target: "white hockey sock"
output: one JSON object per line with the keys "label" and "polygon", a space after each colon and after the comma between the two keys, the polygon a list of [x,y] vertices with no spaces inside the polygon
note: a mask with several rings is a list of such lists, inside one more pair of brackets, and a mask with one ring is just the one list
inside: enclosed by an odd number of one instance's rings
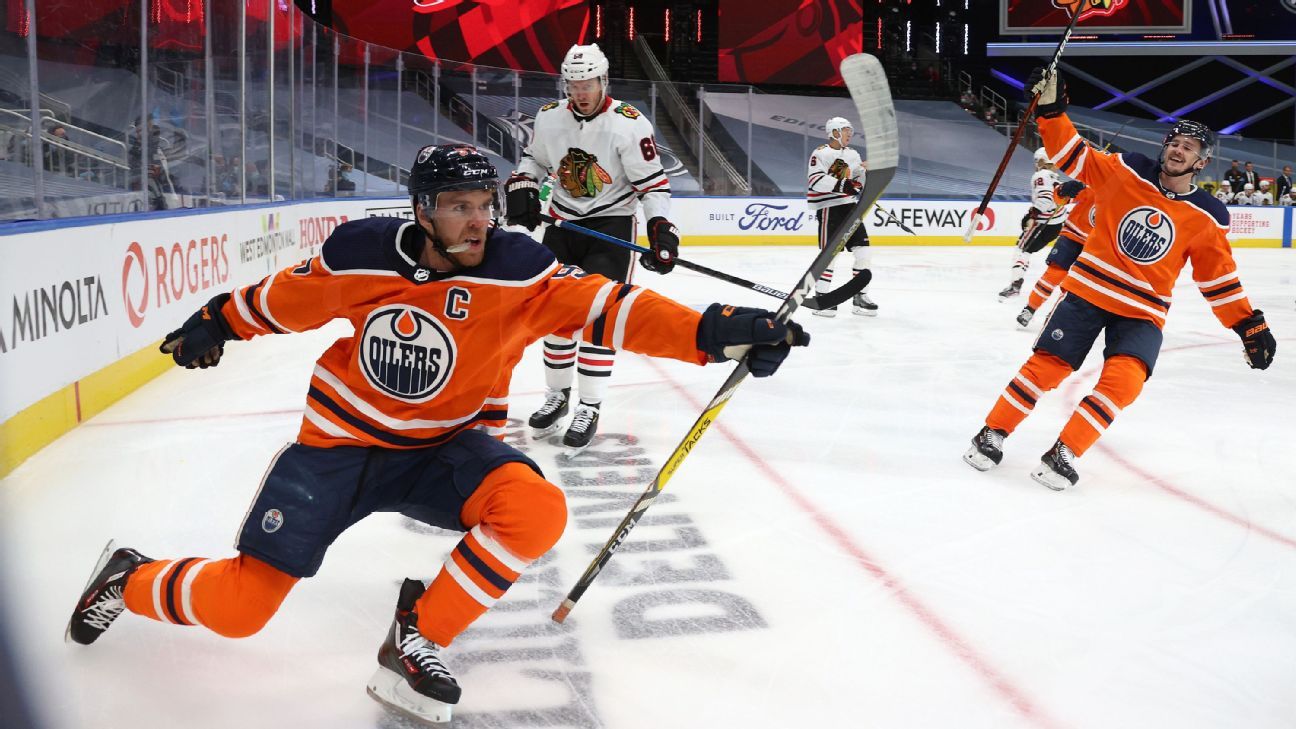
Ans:
{"label": "white hockey sock", "polygon": [[816,294],[821,294],[830,291],[832,287],[833,273],[832,264],[824,271],[816,282],[815,288]]}
{"label": "white hockey sock", "polygon": [[853,249],[852,253],[854,257],[853,268],[856,272],[871,268],[871,246],[860,246]]}
{"label": "white hockey sock", "polygon": [[553,390],[560,390],[570,388],[574,378],[577,344],[575,340],[549,335],[543,339],[546,388]]}
{"label": "white hockey sock", "polygon": [[579,346],[577,357],[577,366],[579,401],[590,404],[601,404],[609,381],[615,358],[615,350],[599,347],[582,342]]}

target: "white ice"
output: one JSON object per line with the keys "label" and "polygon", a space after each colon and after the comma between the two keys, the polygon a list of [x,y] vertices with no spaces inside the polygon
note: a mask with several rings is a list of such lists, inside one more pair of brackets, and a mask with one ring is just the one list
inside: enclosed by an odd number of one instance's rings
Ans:
{"label": "white ice", "polygon": [[[1088,727],[1292,727],[1296,722],[1296,258],[1292,250],[1237,250],[1243,281],[1280,340],[1275,365],[1263,373],[1246,368],[1237,336],[1218,325],[1186,274],[1177,289],[1160,362],[1142,396],[1079,463],[1080,485],[1054,494],[1027,476],[1097,376],[1098,352],[1009,438],[1002,467],[980,474],[959,458],[997,396],[1027,356],[1040,322],[1022,333],[1013,320],[1022,303],[996,303],[1012,258],[1008,248],[883,248],[874,253],[879,318],[798,316],[815,338],[772,379],[748,380],[563,627],[549,622],[550,613],[730,370],[621,355],[595,447],[575,460],[554,443],[518,439],[569,496],[573,520],[557,548],[447,653],[464,687],[458,727]],[[456,539],[388,514],[372,516],[334,544],[318,577],[301,582],[261,634],[235,641],[126,614],[91,648],[62,643],[63,627],[98,552],[110,536],[153,557],[226,556],[271,454],[294,436],[313,359],[343,328],[324,331],[231,344],[219,370],[169,372],[44,450],[0,483],[1,549],[11,642],[46,726],[62,728],[399,727],[364,691],[403,576],[431,578]],[[815,253],[810,248],[685,248],[689,259],[777,287],[790,287]],[[640,272],[639,281],[699,308],[713,300],[772,307],[776,301],[681,269],[665,278]],[[524,418],[542,399],[542,366],[534,347],[515,374],[511,414]]]}

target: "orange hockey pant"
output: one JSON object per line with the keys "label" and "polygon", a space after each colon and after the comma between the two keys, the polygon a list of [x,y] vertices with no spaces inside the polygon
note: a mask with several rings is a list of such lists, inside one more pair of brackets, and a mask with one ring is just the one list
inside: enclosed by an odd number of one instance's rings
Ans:
{"label": "orange hockey pant", "polygon": [[[1058,438],[1078,456],[1083,454],[1113,422],[1115,417],[1138,397],[1147,378],[1147,368],[1141,360],[1127,355],[1117,355],[1105,360],[1099,380],[1092,393],[1081,400]],[[986,426],[1011,434],[1032,411],[1039,398],[1059,385],[1072,371],[1069,365],[1053,354],[1037,351],[1028,360],[997,400],[986,420]]]}
{"label": "orange hockey pant", "polygon": [[[565,528],[567,512],[563,493],[524,464],[513,462],[491,471],[461,509],[460,519],[469,530],[448,558],[417,606],[420,633],[444,647],[486,611],[519,576],[523,569],[554,546]],[[194,558],[155,561],[142,566],[129,578],[124,598],[129,611],[161,621],[185,625],[201,625],[226,637],[247,637],[261,630],[299,579],[246,554],[229,559],[213,560]]]}

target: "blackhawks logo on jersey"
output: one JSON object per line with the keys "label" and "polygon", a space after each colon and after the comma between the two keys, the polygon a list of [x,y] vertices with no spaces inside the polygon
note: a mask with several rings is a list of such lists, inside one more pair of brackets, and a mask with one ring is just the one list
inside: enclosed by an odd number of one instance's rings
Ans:
{"label": "blackhawks logo on jersey", "polygon": [[843,180],[850,176],[850,169],[848,164],[843,159],[839,158],[833,162],[828,171],[829,174],[839,180]]}
{"label": "blackhawks logo on jersey", "polygon": [[612,177],[599,165],[596,156],[577,148],[570,148],[559,164],[557,174],[559,182],[568,195],[573,198],[588,197],[595,197],[602,191],[603,186],[612,182]]}
{"label": "blackhawks logo on jersey", "polygon": [[543,105],[540,109],[540,111],[546,111],[554,109],[559,106],[560,102],[554,101]]}
{"label": "blackhawks logo on jersey", "polygon": [[640,117],[641,113],[636,108],[625,102],[621,102],[614,110],[614,112],[632,120]]}

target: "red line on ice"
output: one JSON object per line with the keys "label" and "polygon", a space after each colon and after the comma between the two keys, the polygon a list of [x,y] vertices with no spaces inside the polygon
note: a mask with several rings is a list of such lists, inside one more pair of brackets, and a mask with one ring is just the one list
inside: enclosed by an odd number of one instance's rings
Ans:
{"label": "red line on ice", "polygon": [[[862,548],[830,517],[820,509],[759,455],[721,423],[716,421],[711,427],[722,435],[760,471],[772,481],[821,529],[866,572],[886,586],[901,604],[911,611],[920,622],[931,631],[959,658],[984,680],[1022,715],[1040,727],[1055,727],[1059,724],[1048,716],[968,642]],[[698,413],[702,411],[704,403],[700,402],[652,358],[644,358]]]}

